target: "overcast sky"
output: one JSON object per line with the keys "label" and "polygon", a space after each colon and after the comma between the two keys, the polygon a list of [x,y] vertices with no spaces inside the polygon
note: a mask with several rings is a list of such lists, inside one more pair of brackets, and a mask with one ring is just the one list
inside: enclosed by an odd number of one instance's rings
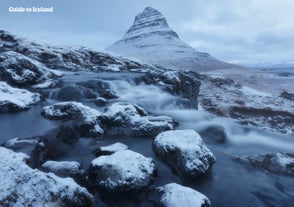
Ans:
{"label": "overcast sky", "polygon": [[[148,6],[152,6],[162,12],[169,24],[179,35],[182,39],[199,51],[207,52],[218,58],[229,62],[240,63],[279,62],[294,62],[294,0],[0,0],[0,28],[30,39],[57,44],[82,45],[98,49],[104,49],[122,36],[133,23],[134,16]],[[28,13],[8,13],[9,6],[36,7],[54,7],[54,13],[40,13],[36,14]]]}

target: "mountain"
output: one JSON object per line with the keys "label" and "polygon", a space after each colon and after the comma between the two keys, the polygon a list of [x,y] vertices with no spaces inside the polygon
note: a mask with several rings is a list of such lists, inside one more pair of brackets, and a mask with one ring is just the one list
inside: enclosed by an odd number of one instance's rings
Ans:
{"label": "mountain", "polygon": [[164,16],[157,10],[148,6],[144,11],[136,16],[133,24],[122,38],[106,49],[106,50],[125,56],[134,57],[153,64],[158,64],[173,69],[188,70],[203,71],[239,67],[219,60],[206,53],[199,52],[180,39],[178,34],[170,28]]}

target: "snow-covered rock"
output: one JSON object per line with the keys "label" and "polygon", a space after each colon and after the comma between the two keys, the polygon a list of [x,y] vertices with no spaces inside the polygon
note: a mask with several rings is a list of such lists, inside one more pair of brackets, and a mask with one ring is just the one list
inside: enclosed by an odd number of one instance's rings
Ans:
{"label": "snow-covered rock", "polygon": [[78,185],[70,178],[60,178],[50,173],[45,173],[38,170],[30,168],[26,163],[27,155],[20,153],[16,153],[6,148],[0,147],[0,163],[1,167],[0,176],[0,184],[1,188],[0,193],[0,206],[94,206],[94,200],[92,195],[84,188]]}
{"label": "snow-covered rock", "polygon": [[38,136],[40,137],[20,138],[14,138],[9,140],[1,145],[16,152],[21,152],[27,154],[30,158],[30,166],[35,167],[39,167],[46,161],[50,159],[56,159],[62,154],[61,151],[53,141],[48,139],[46,137]]}
{"label": "snow-covered rock", "polygon": [[271,131],[288,134],[294,134],[294,102],[290,100],[277,96],[246,86],[244,86],[237,82],[231,79],[223,77],[219,77],[203,76],[201,82],[201,90],[199,94],[198,99],[202,107],[208,111],[218,115],[231,117],[240,121],[240,123]]}
{"label": "snow-covered rock", "polygon": [[38,61],[26,56],[16,52],[12,51],[8,51],[0,54],[0,79],[6,81],[7,81],[11,84],[19,86],[26,87],[42,83],[47,80],[56,76],[56,73],[49,69]]}
{"label": "snow-covered rock", "polygon": [[237,67],[219,60],[206,53],[199,52],[181,40],[176,32],[171,29],[163,15],[157,10],[153,8],[147,7],[144,11],[136,16],[133,24],[123,37],[105,50],[120,54],[125,56],[134,57],[153,64],[158,64],[172,69],[189,70],[194,70],[198,71]]}
{"label": "snow-covered rock", "polygon": [[206,196],[191,188],[185,187],[175,183],[171,183],[165,185],[161,187],[156,188],[154,193],[158,199],[159,200],[153,200],[153,201],[156,206],[171,207],[209,207],[211,206],[210,201]]}
{"label": "snow-covered rock", "polygon": [[96,157],[98,157],[102,155],[110,155],[118,151],[125,150],[129,149],[128,148],[128,146],[122,143],[118,142],[107,146],[104,146],[100,147],[92,152],[94,153]]}
{"label": "snow-covered rock", "polygon": [[139,190],[149,185],[152,180],[154,176],[155,170],[155,166],[153,161],[151,158],[147,158],[140,154],[129,150],[120,150],[111,155],[105,156],[101,156],[93,160],[89,168],[89,178],[92,183],[99,189],[110,192],[119,192],[134,191]]}
{"label": "snow-covered rock", "polygon": [[76,121],[75,125],[79,130],[80,134],[83,136],[89,136],[93,137],[100,136],[104,134],[104,130],[101,126],[101,121],[107,119],[107,117],[97,110],[89,107],[77,102],[71,101],[73,102],[62,102],[54,104],[53,105],[44,107],[41,113],[45,118],[59,120],[69,120]]}
{"label": "snow-covered rock", "polygon": [[61,177],[69,177],[76,178],[81,177],[84,172],[82,168],[81,164],[75,161],[54,161],[50,160],[43,163],[42,168],[44,171],[48,172],[52,172],[58,176]]}
{"label": "snow-covered rock", "polygon": [[176,126],[177,122],[173,119],[169,117],[165,116],[156,116],[148,115],[148,112],[144,109],[136,104],[124,102],[117,102],[106,108],[105,114],[109,117],[110,121],[108,126],[110,130],[108,133],[115,134],[129,134],[133,136],[152,136],[156,135],[161,132],[172,129]]}
{"label": "snow-covered rock", "polygon": [[257,169],[266,171],[279,174],[283,174],[291,176],[294,176],[294,154],[287,153],[275,152],[276,153],[271,153],[263,155],[251,156],[250,156],[243,158],[236,158],[238,161],[244,164],[249,165]]}
{"label": "snow-covered rock", "polygon": [[212,153],[206,146],[198,133],[193,130],[171,130],[169,131],[163,132],[157,135],[154,141],[154,148],[158,155],[166,162],[170,165],[181,175],[188,178],[194,178],[208,171],[216,159]]}
{"label": "snow-covered rock", "polygon": [[33,93],[29,91],[24,89],[20,89],[12,87],[5,82],[1,81],[0,82],[0,112],[15,112],[24,110],[29,109],[31,105],[36,103],[40,101],[40,95],[37,93]]}
{"label": "snow-covered rock", "polygon": [[99,72],[104,71],[111,71],[115,72],[124,71],[132,71],[155,70],[156,67],[134,60],[127,59],[122,57],[115,56],[107,53],[98,51],[80,46],[72,47],[61,47],[49,45],[47,44],[34,42],[19,38],[13,35],[6,31],[0,30],[0,46],[1,44],[0,51],[1,53],[8,52],[12,51],[23,55],[30,59],[41,63],[45,66],[50,69],[54,69],[54,73],[57,75],[55,70],[67,70],[72,71],[83,70]]}

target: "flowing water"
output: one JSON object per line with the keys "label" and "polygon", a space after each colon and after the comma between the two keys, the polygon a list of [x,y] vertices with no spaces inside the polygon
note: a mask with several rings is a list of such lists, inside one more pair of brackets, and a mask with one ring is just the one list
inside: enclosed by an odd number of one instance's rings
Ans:
{"label": "flowing water", "polygon": [[[223,126],[229,138],[223,144],[210,144],[207,141],[207,145],[215,155],[217,159],[210,172],[194,181],[183,180],[173,173],[173,170],[156,157],[152,147],[152,141],[154,137],[143,138],[122,136],[116,137],[104,137],[99,139],[81,138],[73,146],[69,146],[64,149],[67,153],[60,160],[75,160],[83,164],[85,170],[94,157],[91,151],[99,146],[120,142],[125,143],[132,150],[153,158],[158,170],[158,175],[155,179],[153,185],[158,186],[173,182],[191,187],[206,195],[211,201],[213,206],[293,206],[294,202],[294,181],[293,177],[282,176],[251,169],[245,167],[234,160],[233,156],[242,156],[255,155],[274,152],[276,151],[294,153],[294,138],[290,136],[270,133],[246,127],[240,125],[230,118],[218,117],[207,112],[201,109],[197,110],[188,108],[184,99],[173,96],[153,85],[147,85],[136,81],[143,75],[132,73],[101,73],[79,72],[79,74],[73,73],[66,73],[62,78],[66,86],[76,82],[91,80],[101,78],[108,81],[116,92],[119,98],[112,101],[125,101],[137,103],[153,114],[163,115],[167,115],[172,117],[179,121],[179,125],[176,129],[192,129],[200,131],[208,126],[217,125]],[[18,113],[8,114],[0,114],[0,129],[1,133],[0,140],[2,142],[15,137],[28,137],[37,135],[41,135],[57,127],[59,123],[54,121],[50,121],[45,119],[40,116],[40,112],[43,106],[51,104],[57,101],[49,99],[43,103],[33,106],[30,110]],[[103,111],[103,107],[98,107],[88,100],[81,100],[84,104],[97,109]],[[126,201],[123,206],[135,206],[132,201]],[[146,201],[136,206],[148,206]],[[98,206],[104,206],[99,201]]]}

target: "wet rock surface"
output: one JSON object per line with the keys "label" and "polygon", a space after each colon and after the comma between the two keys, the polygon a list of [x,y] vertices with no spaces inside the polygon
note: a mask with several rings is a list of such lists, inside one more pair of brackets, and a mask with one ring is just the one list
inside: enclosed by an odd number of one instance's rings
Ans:
{"label": "wet rock surface", "polygon": [[156,136],[154,143],[154,148],[157,154],[166,162],[177,171],[178,174],[188,179],[197,177],[207,172],[212,165],[215,161],[215,157],[212,153],[206,146],[199,135],[193,130],[170,130],[172,131],[163,132]]}
{"label": "wet rock surface", "polygon": [[205,141],[205,142],[219,144],[224,143],[227,139],[227,135],[225,130],[224,127],[217,125],[213,126],[210,126],[200,131],[199,133],[201,136]]}

